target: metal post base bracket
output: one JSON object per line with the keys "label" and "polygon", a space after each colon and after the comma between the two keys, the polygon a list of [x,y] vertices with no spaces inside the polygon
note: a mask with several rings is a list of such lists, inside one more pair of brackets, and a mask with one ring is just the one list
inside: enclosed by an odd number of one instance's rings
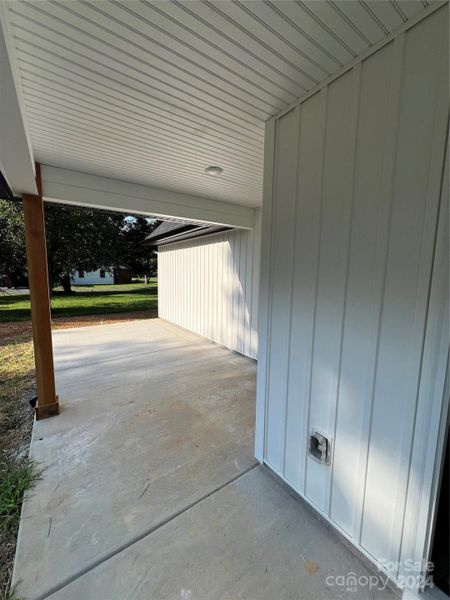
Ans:
{"label": "metal post base bracket", "polygon": [[59,399],[56,395],[56,402],[42,405],[37,405],[35,408],[35,412],[36,420],[44,419],[50,417],[59,415],[60,411],[59,404]]}

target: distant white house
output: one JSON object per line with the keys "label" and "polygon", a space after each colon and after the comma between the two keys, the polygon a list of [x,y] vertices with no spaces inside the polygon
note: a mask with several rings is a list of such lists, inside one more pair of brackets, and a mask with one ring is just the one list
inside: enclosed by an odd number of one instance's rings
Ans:
{"label": "distant white house", "polygon": [[131,283],[132,279],[132,274],[128,269],[124,267],[117,269],[112,268],[106,269],[99,269],[95,271],[89,271],[77,270],[71,277],[72,285],[96,285],[119,284],[124,284]]}
{"label": "distant white house", "polygon": [[72,275],[71,280],[74,285],[99,285],[114,284],[114,273],[113,269],[109,270],[101,269],[97,269],[99,270],[89,272],[81,270],[77,271]]}

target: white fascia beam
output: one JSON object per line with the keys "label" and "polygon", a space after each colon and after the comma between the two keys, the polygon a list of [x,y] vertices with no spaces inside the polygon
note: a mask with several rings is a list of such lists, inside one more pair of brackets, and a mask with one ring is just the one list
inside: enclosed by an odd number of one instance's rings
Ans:
{"label": "white fascia beam", "polygon": [[0,29],[0,169],[13,193],[17,195],[28,194],[37,194],[37,189],[35,179],[35,169],[33,155],[27,134],[20,103],[20,98],[14,77],[12,54],[12,45],[8,44],[9,34],[6,12],[6,3],[0,3]]}
{"label": "white fascia beam", "polygon": [[255,209],[215,200],[148,186],[131,183],[47,165],[41,165],[41,173],[43,197],[47,201],[136,214],[159,217],[170,217],[240,228],[250,229],[254,227],[255,219]]}

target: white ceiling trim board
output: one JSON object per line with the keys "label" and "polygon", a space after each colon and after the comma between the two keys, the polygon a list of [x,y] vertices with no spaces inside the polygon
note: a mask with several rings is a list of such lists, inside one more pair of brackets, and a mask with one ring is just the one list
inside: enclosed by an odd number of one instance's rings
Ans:
{"label": "white ceiling trim board", "polygon": [[250,229],[254,226],[255,211],[250,208],[232,204],[140,185],[54,167],[46,165],[41,165],[41,172],[43,196],[47,201],[59,202],[139,214],[158,216],[167,216]]}

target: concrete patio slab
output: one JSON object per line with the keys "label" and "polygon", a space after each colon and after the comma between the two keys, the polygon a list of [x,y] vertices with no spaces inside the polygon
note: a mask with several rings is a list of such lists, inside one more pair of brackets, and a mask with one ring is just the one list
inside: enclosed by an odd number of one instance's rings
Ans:
{"label": "concrete patio slab", "polygon": [[53,588],[109,554],[254,465],[253,438],[256,366],[255,362],[157,319],[62,331],[54,333],[57,385],[62,411],[59,417],[35,423],[30,456],[45,468],[43,478],[27,496],[23,509],[14,574],[19,593],[28,599],[43,597]]}
{"label": "concrete patio slab", "polygon": [[[388,589],[370,589],[368,582],[372,575],[361,562],[344,547],[337,536],[312,515],[310,511],[261,467],[256,467],[213,495],[200,502],[151,534],[52,595],[50,600],[109,600],[113,599],[142,600],[236,600],[329,600],[333,599],[372,600],[392,600],[396,596]],[[358,581],[353,585],[352,572]]]}
{"label": "concrete patio slab", "polygon": [[[390,600],[396,596],[389,590],[374,590],[367,584],[372,573],[303,503],[255,462],[253,451],[256,364],[252,361],[158,319],[55,332],[54,336],[58,387],[62,408],[61,416],[35,423],[30,455],[46,469],[35,489],[28,493],[23,509],[14,574],[20,596],[28,600],[233,600],[321,600],[339,598]],[[360,580],[353,586],[352,572]]]}

